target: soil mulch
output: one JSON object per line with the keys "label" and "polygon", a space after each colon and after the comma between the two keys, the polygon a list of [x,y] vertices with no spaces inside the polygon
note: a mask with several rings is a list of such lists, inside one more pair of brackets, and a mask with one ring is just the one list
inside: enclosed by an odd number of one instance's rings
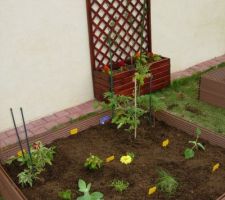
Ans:
{"label": "soil mulch", "polygon": [[[157,122],[155,128],[151,128],[146,122],[143,122],[138,131],[138,136],[136,140],[132,140],[132,135],[122,130],[117,130],[113,125],[97,126],[89,129],[75,136],[69,136],[68,138],[58,140],[52,143],[56,147],[57,153],[56,153],[53,166],[47,168],[40,180],[34,184],[33,188],[21,188],[24,194],[31,200],[58,200],[58,192],[67,189],[72,189],[75,200],[79,195],[77,183],[79,178],[92,183],[92,191],[99,191],[104,193],[104,200],[143,200],[148,199],[161,200],[168,199],[165,195],[158,191],[151,196],[147,196],[148,188],[155,185],[158,174],[157,170],[162,169],[167,171],[176,178],[179,183],[179,187],[175,195],[169,199],[176,200],[214,200],[225,192],[225,170],[224,166],[225,160],[225,150],[221,148],[213,146],[206,142],[202,141],[206,148],[206,152],[198,150],[194,159],[188,160],[184,160],[183,153],[185,147],[190,147],[187,141],[195,139],[194,138],[161,122]],[[110,163],[105,163],[104,167],[99,171],[91,172],[84,168],[84,162],[90,153],[97,155],[104,160],[111,155],[115,155],[116,159]],[[125,192],[121,193],[116,192],[110,185],[113,179],[122,179],[129,182],[130,186]],[[128,165],[121,164],[119,160],[122,155],[126,154],[126,152],[133,152],[136,156],[132,164]],[[18,182],[17,177],[20,168],[14,164],[9,167],[5,166],[6,170],[11,175],[15,182]],[[170,141],[170,145],[165,150],[161,146],[162,141],[168,137]],[[218,162],[221,164],[221,168],[212,175],[212,165]]]}

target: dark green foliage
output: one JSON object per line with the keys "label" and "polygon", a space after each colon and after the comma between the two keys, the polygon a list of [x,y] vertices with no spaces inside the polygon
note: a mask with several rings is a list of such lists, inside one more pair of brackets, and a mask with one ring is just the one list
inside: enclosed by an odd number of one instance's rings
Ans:
{"label": "dark green foliage", "polygon": [[129,186],[129,182],[117,179],[116,179],[112,181],[111,186],[118,192],[122,192],[126,190]]}
{"label": "dark green foliage", "polygon": [[170,197],[174,195],[174,194],[177,190],[179,184],[178,183],[174,177],[172,176],[167,172],[163,170],[160,170],[158,173],[159,179],[158,177],[156,185],[159,190],[160,191],[164,193],[167,197]]}
{"label": "dark green foliage", "polygon": [[58,195],[61,199],[66,200],[72,200],[72,191],[70,190],[64,190],[66,191],[62,191],[58,193]]}
{"label": "dark green foliage", "polygon": [[95,170],[100,169],[103,165],[103,160],[101,160],[98,156],[90,154],[90,155],[86,160],[84,166],[90,170]]}

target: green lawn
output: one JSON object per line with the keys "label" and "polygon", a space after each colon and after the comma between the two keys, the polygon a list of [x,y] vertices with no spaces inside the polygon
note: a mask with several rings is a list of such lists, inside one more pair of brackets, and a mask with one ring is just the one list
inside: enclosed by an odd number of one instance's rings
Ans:
{"label": "green lawn", "polygon": [[[171,86],[161,91],[154,93],[153,97],[154,96],[161,99],[166,105],[166,110],[178,116],[180,116],[187,120],[198,124],[203,127],[210,129],[218,133],[225,135],[225,109],[213,106],[198,100],[198,94],[199,82],[201,74],[205,73],[207,72],[202,72],[204,73],[199,73],[189,77],[176,80],[171,84]],[[216,67],[209,70],[213,70],[216,68],[221,67],[225,67],[225,63],[222,63]]]}

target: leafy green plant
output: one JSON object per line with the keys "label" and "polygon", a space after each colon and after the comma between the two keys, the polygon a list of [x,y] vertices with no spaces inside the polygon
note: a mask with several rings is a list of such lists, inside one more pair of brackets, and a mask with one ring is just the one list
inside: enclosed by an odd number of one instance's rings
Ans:
{"label": "leafy green plant", "polygon": [[95,170],[100,169],[103,165],[103,160],[98,157],[98,156],[90,154],[90,155],[86,160],[84,164],[85,167],[91,170]]}
{"label": "leafy green plant", "polygon": [[193,145],[192,148],[186,148],[184,152],[184,155],[185,159],[190,159],[194,157],[195,155],[195,150],[198,150],[199,148],[203,150],[205,150],[205,147],[199,142],[198,141],[201,134],[201,131],[198,127],[196,130],[196,140],[194,141],[189,141],[189,143]]}
{"label": "leafy green plant", "polygon": [[115,188],[114,189],[118,192],[122,192],[126,190],[129,186],[129,182],[117,179],[116,179],[112,181],[111,186]]}
{"label": "leafy green plant", "polygon": [[62,191],[58,193],[58,195],[61,199],[66,200],[72,200],[72,191],[70,190],[64,190],[66,191]]}
{"label": "leafy green plant", "polygon": [[78,197],[77,200],[103,200],[104,195],[100,192],[96,192],[90,193],[91,185],[91,183],[86,184],[86,183],[84,180],[80,179],[79,179],[78,183],[79,191],[83,193],[83,196]]}
{"label": "leafy green plant", "polygon": [[52,165],[53,155],[54,157],[55,151],[55,147],[52,147],[48,148],[44,146],[42,142],[38,141],[33,144],[30,148],[31,155],[32,157],[32,161],[30,158],[29,154],[24,151],[22,156],[22,152],[18,152],[18,154],[19,155],[10,157],[6,162],[9,166],[12,162],[17,161],[21,166],[25,166],[25,170],[18,174],[19,182],[22,186],[29,185],[32,187],[33,183],[37,178],[38,180],[38,175],[43,171],[45,170],[45,167],[48,163],[48,165]]}
{"label": "leafy green plant", "polygon": [[[119,95],[114,95],[110,92],[108,92],[104,95],[106,99],[108,99],[109,104],[104,103],[103,106],[105,108],[113,108],[114,112],[114,115],[112,119],[112,123],[116,124],[118,129],[125,126],[126,128],[127,126],[126,130],[131,131],[135,129],[135,126],[137,126],[141,123],[140,122],[139,118],[144,115],[145,111],[141,108],[138,107],[136,108],[135,109],[133,100],[134,101],[132,97]],[[136,112],[136,116],[135,118],[135,114]]]}
{"label": "leafy green plant", "polygon": [[150,77],[150,75],[148,63],[148,55],[147,57],[146,53],[142,52],[141,54],[140,52],[140,55],[136,57],[135,61],[135,65],[136,69],[135,78],[137,82],[137,93],[139,97],[140,95],[141,86],[144,85],[144,80],[149,77]]}
{"label": "leafy green plant", "polygon": [[166,196],[170,197],[175,193],[177,189],[179,184],[178,183],[174,177],[169,174],[169,173],[163,170],[161,170],[158,172],[159,178],[157,179],[156,186],[159,190],[160,191],[166,194]]}

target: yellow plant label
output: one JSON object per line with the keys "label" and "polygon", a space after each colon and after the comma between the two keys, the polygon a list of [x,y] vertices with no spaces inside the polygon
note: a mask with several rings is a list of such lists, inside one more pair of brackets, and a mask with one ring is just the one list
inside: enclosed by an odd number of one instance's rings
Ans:
{"label": "yellow plant label", "polygon": [[220,165],[220,163],[216,163],[213,167],[212,169],[212,173],[219,169]]}
{"label": "yellow plant label", "polygon": [[149,187],[148,195],[151,195],[155,193],[157,189],[157,187],[155,186],[150,188]]}
{"label": "yellow plant label", "polygon": [[23,155],[24,152],[25,155],[26,151],[27,150],[23,149],[23,152],[21,150],[17,152],[17,156],[20,157]]}
{"label": "yellow plant label", "polygon": [[107,158],[106,159],[107,164],[108,163],[114,160],[115,158],[115,156],[113,155],[111,156]]}
{"label": "yellow plant label", "polygon": [[164,147],[164,148],[168,146],[170,142],[169,139],[167,139],[162,142],[162,147]]}
{"label": "yellow plant label", "polygon": [[70,131],[70,135],[76,135],[78,133],[78,129],[76,127],[75,129],[71,129]]}

